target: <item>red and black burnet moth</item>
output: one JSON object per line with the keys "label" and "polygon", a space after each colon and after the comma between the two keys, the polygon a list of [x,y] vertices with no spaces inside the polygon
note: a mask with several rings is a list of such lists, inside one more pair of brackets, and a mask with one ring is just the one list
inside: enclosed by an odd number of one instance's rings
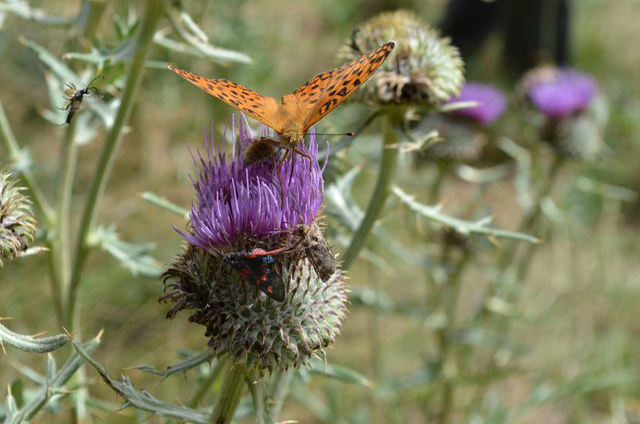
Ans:
{"label": "red and black burnet moth", "polygon": [[259,248],[255,248],[249,252],[233,252],[224,255],[224,260],[228,263],[233,266],[240,276],[250,283],[255,285],[270,298],[276,301],[280,302],[284,301],[286,296],[284,284],[281,277],[276,271],[274,267],[276,262],[275,255],[284,251],[287,247],[283,247],[269,251]]}

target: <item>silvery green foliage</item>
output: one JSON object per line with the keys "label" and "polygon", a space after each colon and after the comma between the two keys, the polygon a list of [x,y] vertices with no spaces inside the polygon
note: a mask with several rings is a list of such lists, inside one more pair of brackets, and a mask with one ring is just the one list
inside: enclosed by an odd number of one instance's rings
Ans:
{"label": "silvery green foliage", "polygon": [[358,28],[353,34],[342,54],[343,58],[352,59],[376,48],[385,42],[393,39],[397,44],[391,55],[372,77],[370,81],[354,95],[363,99],[386,103],[400,104],[407,103],[424,103],[436,105],[459,94],[464,81],[463,64],[457,49],[451,45],[448,39],[440,37],[438,32],[419,20],[413,12],[403,10],[382,13],[374,17]]}
{"label": "silvery green foliage", "polygon": [[131,406],[137,409],[148,411],[158,415],[177,419],[192,423],[208,423],[208,414],[207,412],[170,404],[162,401],[156,398],[146,391],[136,389],[127,376],[123,376],[122,380],[115,379],[108,374],[106,368],[90,356],[91,352],[78,342],[73,340],[73,346],[80,358],[96,369],[106,384],[125,400],[124,406]]}
{"label": "silvery green foliage", "polygon": [[430,220],[434,221],[463,235],[476,234],[483,235],[489,237],[510,239],[530,242],[531,243],[540,243],[538,238],[522,233],[507,231],[489,227],[487,226],[492,220],[488,217],[475,221],[468,221],[445,215],[441,211],[441,206],[429,206],[419,203],[415,198],[396,186],[391,191],[412,210],[418,214]]}
{"label": "silvery green foliage", "polygon": [[53,336],[39,338],[31,336],[22,335],[11,331],[6,327],[0,324],[0,346],[6,343],[18,349],[32,353],[44,353],[51,352],[60,348],[65,345],[68,339],[66,335],[61,334]]}
{"label": "silvery green foliage", "polygon": [[21,192],[21,188],[17,187],[8,174],[0,173],[0,268],[3,264],[3,260],[12,260],[26,250],[28,246],[33,240],[36,229],[36,222],[32,215],[30,202]]}
{"label": "silvery green foliage", "polygon": [[220,255],[189,245],[167,270],[165,284],[167,292],[162,299],[176,302],[167,315],[172,319],[181,309],[194,309],[190,321],[205,325],[210,347],[217,358],[229,357],[257,371],[282,371],[308,364],[311,358],[324,356],[324,349],[330,345],[340,333],[342,322],[346,316],[346,286],[339,270],[325,283],[317,275],[307,259],[296,255],[279,255],[277,269],[287,288],[287,296],[283,303],[275,302],[238,277],[236,272]]}
{"label": "silvery green foliage", "polygon": [[[41,386],[34,395],[27,399],[24,405],[19,408],[11,393],[7,396],[6,403],[7,406],[3,423],[6,424],[18,424],[30,420],[44,407],[51,404],[56,399],[69,394],[70,390],[64,386],[71,378],[84,362],[84,360],[81,355],[75,353],[69,359],[58,371],[56,363],[52,356],[49,356],[47,360],[47,376],[35,375],[35,380],[41,382]],[[83,351],[91,354],[100,345],[100,334],[92,340],[82,346]]]}

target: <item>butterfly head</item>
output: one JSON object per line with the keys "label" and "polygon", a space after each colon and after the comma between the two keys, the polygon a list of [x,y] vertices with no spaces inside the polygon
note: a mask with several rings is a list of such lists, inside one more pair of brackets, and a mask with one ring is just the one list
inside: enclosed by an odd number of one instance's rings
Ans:
{"label": "butterfly head", "polygon": [[294,128],[280,134],[280,138],[281,144],[288,148],[293,148],[303,143],[305,134],[302,129]]}

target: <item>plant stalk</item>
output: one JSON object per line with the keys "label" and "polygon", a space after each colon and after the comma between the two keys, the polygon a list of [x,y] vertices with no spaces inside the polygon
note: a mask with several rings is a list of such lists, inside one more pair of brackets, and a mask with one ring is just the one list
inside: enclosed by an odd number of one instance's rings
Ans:
{"label": "plant stalk", "polygon": [[215,364],[214,368],[210,372],[209,376],[201,383],[196,391],[193,395],[188,404],[189,407],[193,408],[197,408],[200,404],[211,387],[218,379],[220,375],[225,368],[226,360],[222,359]]}
{"label": "plant stalk", "polygon": [[[70,224],[71,216],[71,208],[73,187],[77,162],[78,147],[75,142],[76,122],[72,121],[70,125],[68,125],[63,142],[63,150],[61,166],[61,177],[58,190],[59,195],[57,211],[56,233],[57,237],[53,240],[52,245],[53,259],[57,261],[58,280],[61,285],[61,293],[53,293],[59,300],[62,304],[63,295],[68,292],[71,270],[71,251],[72,253]],[[64,325],[63,318],[61,315],[59,321],[60,325]]]}
{"label": "plant stalk", "polygon": [[66,295],[65,316],[64,324],[71,326],[74,320],[76,301],[81,275],[89,250],[88,241],[95,222],[101,199],[105,190],[122,137],[122,131],[131,114],[141,82],[146,58],[149,53],[155,29],[162,12],[163,5],[161,0],[147,0],[141,26],[137,36],[138,49],[134,56],[130,65],[121,104],[112,127],[108,134],[93,178],[80,222],[80,226],[75,248],[74,262],[69,289]]}
{"label": "plant stalk", "polygon": [[364,246],[373,227],[384,206],[386,200],[389,194],[394,177],[397,161],[398,150],[395,146],[398,141],[398,129],[401,123],[402,115],[399,110],[394,110],[388,109],[383,116],[383,139],[380,164],[379,168],[378,177],[375,188],[364,216],[349,245],[345,253],[343,265],[343,269],[349,269],[357,257],[360,251]]}
{"label": "plant stalk", "polygon": [[247,371],[243,365],[230,363],[226,367],[226,374],[222,386],[219,397],[209,421],[211,424],[227,424],[232,422],[233,417],[241,399],[244,388],[245,380],[247,376]]}
{"label": "plant stalk", "polygon": [[276,373],[270,392],[272,403],[271,408],[271,416],[277,420],[289,391],[291,380],[293,376],[293,372],[285,371]]}
{"label": "plant stalk", "polygon": [[[447,368],[448,363],[453,360],[457,372],[459,372],[457,363],[455,356],[451,351],[450,337],[456,322],[456,309],[462,284],[461,277],[466,267],[470,262],[474,254],[467,249],[461,255],[456,261],[455,266],[446,282],[446,291],[442,297],[446,319],[446,326],[438,330],[437,339],[441,364],[443,371]],[[444,374],[444,380],[442,388],[442,397],[439,418],[439,423],[447,423],[455,403],[454,399],[455,393],[455,383],[451,381],[450,376]]]}

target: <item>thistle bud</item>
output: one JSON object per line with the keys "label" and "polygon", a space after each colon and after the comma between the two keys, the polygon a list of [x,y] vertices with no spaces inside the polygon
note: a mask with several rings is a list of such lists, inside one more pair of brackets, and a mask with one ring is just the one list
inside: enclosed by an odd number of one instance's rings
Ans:
{"label": "thistle bud", "polygon": [[506,98],[497,88],[487,84],[467,82],[463,87],[459,95],[449,100],[444,104],[451,104],[463,102],[475,102],[477,105],[453,110],[445,115],[437,125],[438,130],[444,140],[429,147],[426,151],[426,157],[437,161],[452,162],[475,163],[480,159],[491,137],[489,128],[503,113],[506,107]]}
{"label": "thistle bud", "polygon": [[372,77],[356,94],[361,100],[371,100],[386,104],[396,104],[425,103],[434,106],[458,94],[464,81],[463,64],[457,49],[451,45],[448,39],[440,37],[438,32],[419,20],[415,14],[409,11],[399,11],[382,13],[371,19],[355,30],[351,38],[342,52],[342,58],[353,59],[389,40],[394,40],[397,44],[391,55]]}
{"label": "thistle bud", "polygon": [[0,172],[0,267],[3,267],[3,260],[12,260],[25,250],[33,240],[36,231],[35,220],[32,215],[30,201],[21,193],[22,189],[15,186],[15,182],[11,180],[10,175],[5,173]]}
{"label": "thistle bud", "polygon": [[570,69],[561,69],[547,66],[534,69],[525,75],[521,84],[527,97],[531,103],[545,118],[540,128],[541,138],[553,146],[557,154],[570,159],[589,160],[594,159],[600,151],[602,146],[602,131],[607,119],[602,117],[602,108],[605,99],[597,96],[597,84],[591,77],[583,73]]}

